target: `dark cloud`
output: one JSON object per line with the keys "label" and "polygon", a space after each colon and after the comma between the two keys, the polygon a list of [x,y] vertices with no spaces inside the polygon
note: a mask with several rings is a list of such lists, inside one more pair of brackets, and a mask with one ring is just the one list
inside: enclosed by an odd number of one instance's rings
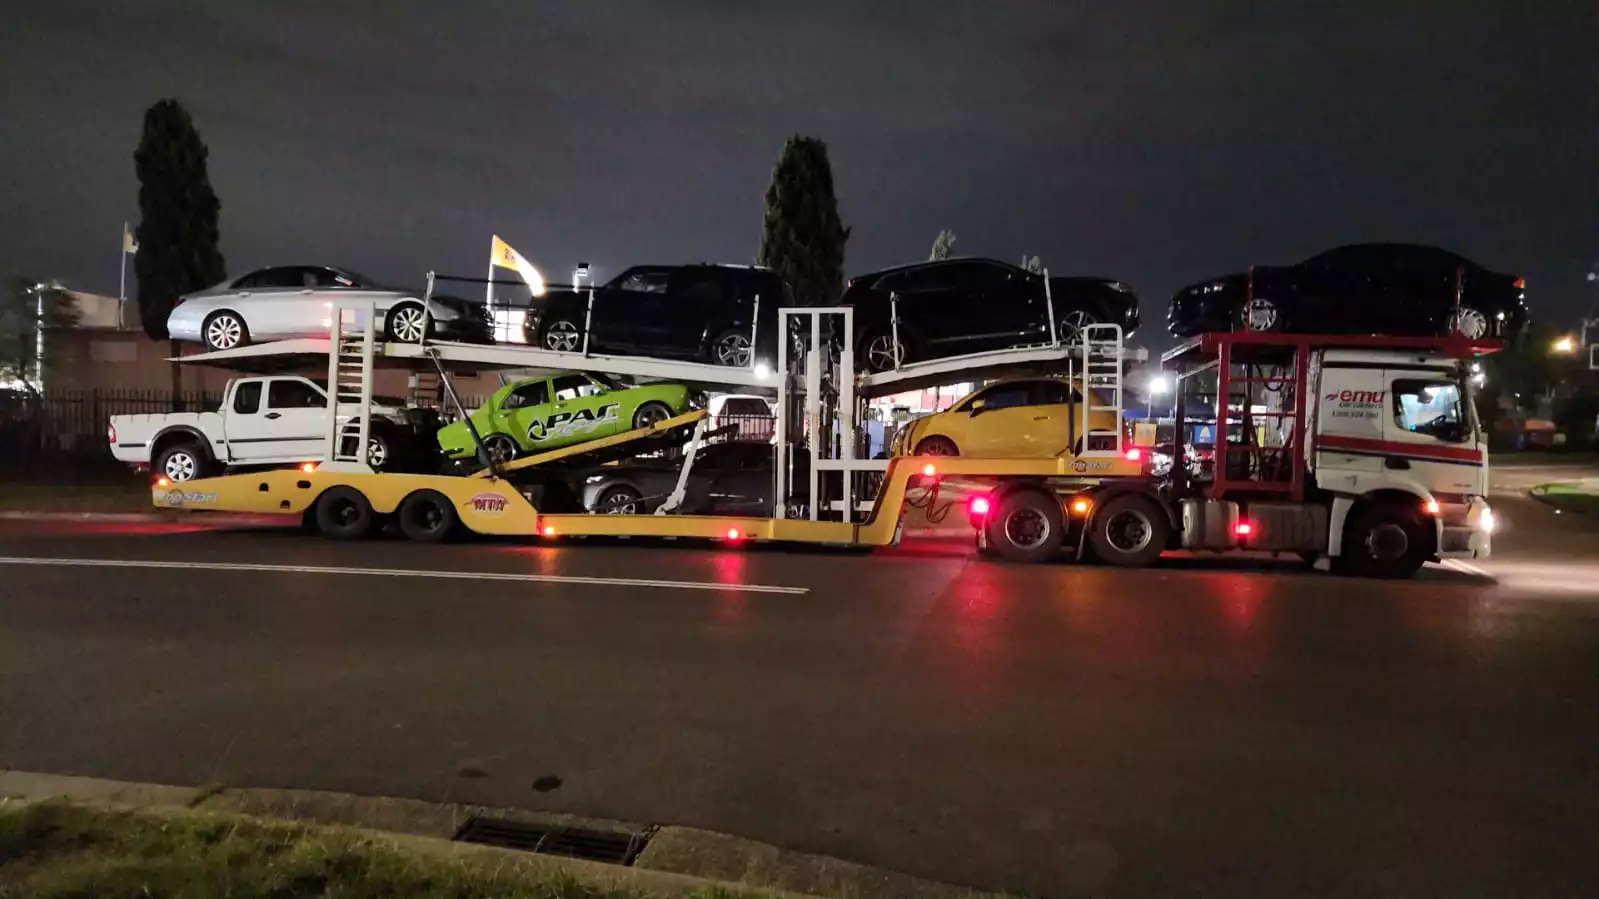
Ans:
{"label": "dark cloud", "polygon": [[762,194],[779,146],[791,132],[815,133],[830,142],[844,218],[854,227],[847,267],[852,272],[922,257],[939,228],[958,231],[961,251],[1013,259],[1036,252],[1055,270],[1113,275],[1135,283],[1153,312],[1179,283],[1257,262],[1289,261],[1345,240],[1402,239],[1437,243],[1529,278],[1538,310],[1574,319],[1592,298],[1582,276],[1599,255],[1599,37],[1591,4],[1345,2],[1337,4],[788,2],[214,3],[60,1],[7,11],[9,50],[0,63],[0,180],[10,209],[0,224],[0,267],[112,291],[120,222],[138,214],[131,158],[144,106],[165,95],[185,100],[209,144],[230,269],[288,260],[334,261],[395,281],[416,283],[427,268],[477,275],[495,231],[553,274],[582,259],[608,270],[645,260],[751,260],[757,246]]}

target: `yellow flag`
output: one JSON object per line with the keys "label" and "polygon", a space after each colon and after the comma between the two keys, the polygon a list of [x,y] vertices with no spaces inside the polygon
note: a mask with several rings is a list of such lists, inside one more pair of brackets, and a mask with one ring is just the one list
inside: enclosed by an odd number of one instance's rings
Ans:
{"label": "yellow flag", "polygon": [[544,281],[539,271],[507,243],[496,235],[492,237],[491,252],[491,265],[516,270],[528,285],[534,295],[542,295],[544,291]]}

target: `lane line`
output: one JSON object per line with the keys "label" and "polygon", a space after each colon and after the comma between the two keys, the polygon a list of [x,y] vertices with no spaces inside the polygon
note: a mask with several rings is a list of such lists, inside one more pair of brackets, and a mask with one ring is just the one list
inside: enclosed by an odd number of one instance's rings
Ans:
{"label": "lane line", "polygon": [[1449,567],[1464,573],[1488,579],[1495,579],[1494,575],[1488,571],[1473,564],[1457,559],[1445,559],[1442,563],[1445,567]]}
{"label": "lane line", "polygon": [[619,586],[693,590],[722,591],[796,595],[809,593],[811,588],[769,585],[645,579],[437,570],[356,568],[213,562],[27,557],[0,557],[0,564],[32,566],[209,570],[219,571],[290,574],[346,575],[459,580],[478,580],[601,586]]}

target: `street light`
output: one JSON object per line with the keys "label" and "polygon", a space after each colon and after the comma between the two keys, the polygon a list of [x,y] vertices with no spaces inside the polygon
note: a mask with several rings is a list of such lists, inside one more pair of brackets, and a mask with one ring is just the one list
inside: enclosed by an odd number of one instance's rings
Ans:
{"label": "street light", "polygon": [[1171,385],[1167,378],[1161,375],[1154,375],[1148,380],[1146,395],[1146,417],[1152,416],[1153,399],[1157,396],[1163,396],[1169,390]]}

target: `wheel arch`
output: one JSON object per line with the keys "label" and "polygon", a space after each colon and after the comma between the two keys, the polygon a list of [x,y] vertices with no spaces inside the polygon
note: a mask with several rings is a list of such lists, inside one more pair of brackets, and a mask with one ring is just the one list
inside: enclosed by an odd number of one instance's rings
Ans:
{"label": "wheel arch", "polygon": [[[1339,496],[1335,498],[1329,516],[1329,557],[1342,556],[1350,521],[1366,509],[1373,506],[1389,504],[1398,506],[1407,505],[1417,509],[1432,498],[1427,494],[1395,486],[1387,486],[1371,490],[1358,496]],[[1442,520],[1436,516],[1422,516],[1432,526],[1428,529],[1430,542],[1427,548],[1429,558],[1435,558],[1441,543]]]}
{"label": "wheel arch", "polygon": [[198,444],[207,460],[218,461],[210,441],[199,428],[188,425],[172,425],[160,431],[150,442],[150,461],[153,465],[158,455],[175,443],[184,442],[193,442]]}

